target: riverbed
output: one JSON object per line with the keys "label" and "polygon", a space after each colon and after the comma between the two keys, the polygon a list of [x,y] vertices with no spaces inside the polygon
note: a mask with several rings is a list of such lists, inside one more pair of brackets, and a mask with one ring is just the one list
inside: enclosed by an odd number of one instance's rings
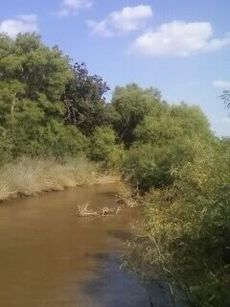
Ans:
{"label": "riverbed", "polygon": [[[132,225],[138,219],[138,210],[126,208],[114,216],[103,217],[99,216],[83,218],[77,216],[77,206],[88,202],[91,209],[96,210],[103,207],[116,207],[116,197],[120,188],[118,184],[105,184],[66,190],[61,192],[45,193],[35,197],[13,200],[0,204],[0,307],[38,307],[42,306],[53,307],[116,307],[150,307],[150,299],[148,291],[141,284],[136,277],[120,269],[120,255],[122,251],[122,243],[133,235]],[[163,306],[170,306],[169,298],[165,297]]]}

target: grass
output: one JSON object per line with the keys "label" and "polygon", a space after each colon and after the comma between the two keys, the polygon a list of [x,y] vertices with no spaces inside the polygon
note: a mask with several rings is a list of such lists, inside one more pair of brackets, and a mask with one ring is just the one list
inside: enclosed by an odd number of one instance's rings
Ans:
{"label": "grass", "polygon": [[61,162],[55,159],[49,158],[46,159],[42,158],[33,158],[23,157],[0,167],[0,201],[19,196],[29,196],[34,195],[43,191],[58,191],[70,187],[100,183],[103,176],[99,174],[99,169],[97,165],[87,160],[83,157],[79,157],[75,159],[68,159]]}

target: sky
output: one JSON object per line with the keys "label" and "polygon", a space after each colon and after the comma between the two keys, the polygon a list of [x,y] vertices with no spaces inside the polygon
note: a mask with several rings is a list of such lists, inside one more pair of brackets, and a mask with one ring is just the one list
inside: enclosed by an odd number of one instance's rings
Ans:
{"label": "sky", "polygon": [[5,32],[14,39],[18,32],[38,32],[48,46],[58,45],[61,50],[72,58],[73,62],[85,62],[90,72],[102,76],[113,90],[115,86],[136,82],[142,87],[156,86],[162,93],[163,98],[172,103],[179,103],[183,101],[189,104],[199,105],[208,117],[213,131],[220,136],[230,136],[230,118],[219,96],[223,90],[230,89],[230,0],[224,0],[102,0],[0,0],[0,32]]}

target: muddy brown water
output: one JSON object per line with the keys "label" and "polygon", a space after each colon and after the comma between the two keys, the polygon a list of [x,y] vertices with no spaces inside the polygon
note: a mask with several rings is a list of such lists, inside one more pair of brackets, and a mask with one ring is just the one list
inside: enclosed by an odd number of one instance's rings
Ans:
{"label": "muddy brown water", "polygon": [[[100,208],[105,206],[112,207],[116,206],[115,197],[120,188],[117,184],[107,184],[82,188],[72,189],[61,192],[46,193],[36,197],[9,201],[0,205],[0,307],[35,307],[39,306],[56,307],[79,307],[121,307],[150,306],[148,291],[141,285],[137,278],[120,269],[120,257],[122,242],[132,235],[130,224],[136,221],[138,213],[132,209],[125,209],[116,216],[80,218],[76,216],[77,206],[88,201],[92,209]],[[170,306],[166,297],[163,306]]]}

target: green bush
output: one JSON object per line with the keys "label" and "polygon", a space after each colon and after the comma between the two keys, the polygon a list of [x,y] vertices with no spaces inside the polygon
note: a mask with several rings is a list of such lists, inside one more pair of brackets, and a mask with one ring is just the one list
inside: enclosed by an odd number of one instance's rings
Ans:
{"label": "green bush", "polygon": [[12,155],[13,145],[11,137],[7,133],[4,129],[0,127],[0,165],[1,165],[11,160],[12,159]]}
{"label": "green bush", "polygon": [[125,158],[123,163],[122,170],[129,180],[143,190],[148,190],[152,187],[159,187],[171,184],[173,180],[173,177],[171,173],[171,159],[170,150],[167,148],[155,147],[150,144],[146,144],[141,146],[135,146],[130,149]]}
{"label": "green bush", "polygon": [[111,106],[112,120],[114,128],[118,136],[122,142],[124,142],[125,146],[128,147],[132,144],[135,139],[134,131],[137,125],[141,123],[145,116],[151,112],[158,113],[162,107],[161,98],[160,92],[154,88],[150,88],[144,89],[140,87],[136,84],[130,84],[124,87],[117,87],[113,94]]}
{"label": "green bush", "polygon": [[182,104],[177,106],[162,106],[153,112],[145,116],[143,120],[137,126],[134,132],[135,134],[135,139],[138,144],[144,144],[148,143],[160,145],[169,145],[174,142],[174,144],[179,144],[189,138],[190,139],[196,137],[207,140],[212,137],[208,121],[206,117],[203,113],[199,107],[191,106],[187,106],[186,104]]}
{"label": "green bush", "polygon": [[230,281],[230,254],[229,250],[230,224],[230,148],[227,149],[217,143],[212,145],[192,140],[189,152],[192,158],[182,163],[174,172],[174,181],[172,185],[159,189],[153,189],[146,199],[145,214],[145,223],[142,235],[142,240],[138,239],[130,245],[134,248],[129,248],[130,262],[134,269],[142,274],[150,278],[156,277],[157,272],[163,272],[165,276],[176,281],[186,292],[190,301],[194,306],[207,307],[229,307],[230,299],[229,291]]}
{"label": "green bush", "polygon": [[109,155],[113,152],[116,141],[116,136],[114,130],[111,128],[106,126],[104,127],[97,127],[93,133],[93,134],[91,138],[90,150],[89,155],[92,160],[97,161],[108,161]]}
{"label": "green bush", "polygon": [[31,129],[23,129],[23,127],[19,127],[13,136],[14,138],[14,145],[13,152],[15,157],[24,155],[31,156],[47,156],[62,157],[66,155],[73,156],[81,152],[85,152],[88,146],[88,142],[85,136],[76,128],[72,126],[67,126],[57,121],[51,120],[47,125],[43,127],[39,126],[31,127]]}

